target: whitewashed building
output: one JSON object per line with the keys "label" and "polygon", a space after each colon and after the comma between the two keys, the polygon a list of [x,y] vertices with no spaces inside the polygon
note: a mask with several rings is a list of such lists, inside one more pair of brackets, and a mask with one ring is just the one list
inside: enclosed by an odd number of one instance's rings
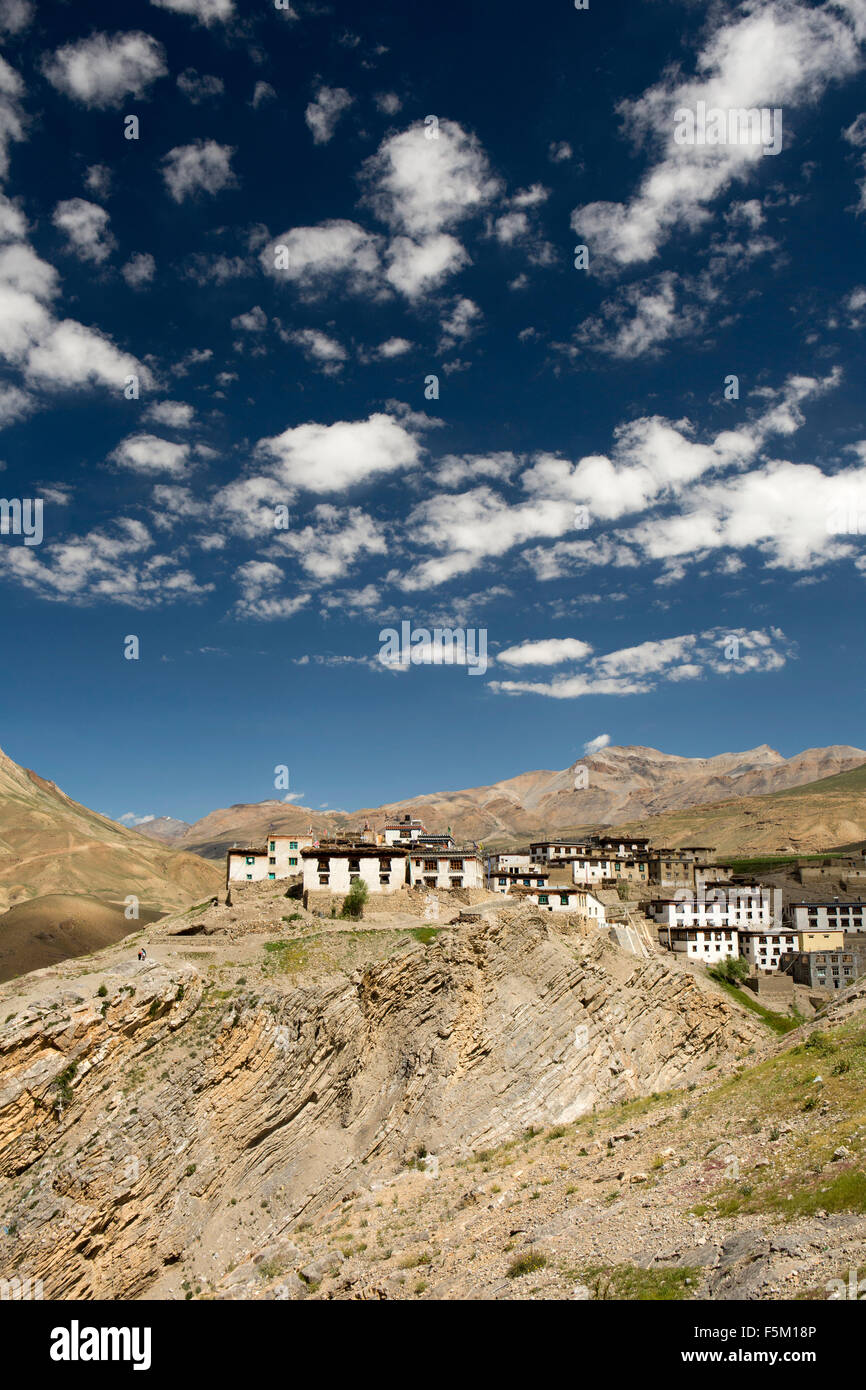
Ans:
{"label": "whitewashed building", "polygon": [[328,891],[337,894],[346,894],[356,879],[365,881],[369,894],[394,893],[406,884],[406,859],[404,851],[394,846],[359,843],[351,845],[331,845],[308,848],[302,851],[304,892]]}
{"label": "whitewashed building", "polygon": [[512,896],[525,903],[531,903],[543,910],[554,912],[567,912],[578,913],[592,919],[600,926],[604,926],[606,919],[604,904],[591,893],[585,889],[569,886],[548,885],[542,889],[537,887],[527,888],[521,884],[512,889]]}
{"label": "whitewashed building", "polygon": [[426,835],[425,827],[420,819],[414,818],[410,813],[385,823],[382,832],[382,836],[386,844],[391,845],[400,844],[408,847],[415,838]]}
{"label": "whitewashed building", "polygon": [[476,851],[455,848],[445,851],[417,847],[412,849],[408,856],[410,886],[444,889],[465,888],[480,888],[484,886],[481,861]]}
{"label": "whitewashed building", "polygon": [[301,856],[303,849],[313,844],[313,835],[270,834],[264,846],[252,848],[233,848],[227,852],[227,885],[233,882],[251,882],[283,879],[302,874],[303,870]]}
{"label": "whitewashed building", "polygon": [[506,895],[514,888],[519,887],[545,889],[548,885],[550,877],[550,871],[536,866],[529,870],[515,868],[501,869],[489,876],[487,886],[491,891]]}

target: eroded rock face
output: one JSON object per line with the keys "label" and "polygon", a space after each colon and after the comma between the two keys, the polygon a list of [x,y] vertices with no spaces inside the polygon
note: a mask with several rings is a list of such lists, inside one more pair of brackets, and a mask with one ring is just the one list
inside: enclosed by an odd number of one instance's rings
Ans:
{"label": "eroded rock face", "polygon": [[583,936],[527,914],[503,912],[497,921],[444,931],[431,943],[358,971],[294,984],[277,979],[256,996],[240,991],[225,999],[190,966],[141,970],[117,966],[106,998],[31,1010],[7,1026],[0,1040],[0,1175],[3,1179],[0,1260],[3,1268],[44,1280],[46,1298],[131,1297],[175,1291],[176,1265],[193,1243],[216,1277],[352,1189],[369,1186],[373,1172],[419,1150],[450,1154],[508,1139],[528,1126],[564,1122],[599,1106],[700,1079],[709,1065],[725,1067],[761,1043],[757,1028],[720,997],[662,959],[636,961],[597,936]]}

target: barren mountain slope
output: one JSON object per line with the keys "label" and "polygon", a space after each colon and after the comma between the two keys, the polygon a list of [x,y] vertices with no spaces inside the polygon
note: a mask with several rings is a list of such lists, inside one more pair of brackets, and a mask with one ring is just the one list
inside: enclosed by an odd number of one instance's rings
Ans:
{"label": "barren mountain slope", "polygon": [[651,837],[655,843],[668,845],[705,844],[716,846],[720,857],[789,851],[806,855],[836,846],[866,842],[866,765],[802,786],[759,797],[732,800],[627,822],[628,830]]}
{"label": "barren mountain slope", "polygon": [[135,894],[146,906],[170,909],[216,892],[223,878],[216,867],[192,855],[167,848],[92,811],[69,798],[56,785],[22,768],[0,751],[0,911],[19,903],[51,893],[85,894],[113,903]]}

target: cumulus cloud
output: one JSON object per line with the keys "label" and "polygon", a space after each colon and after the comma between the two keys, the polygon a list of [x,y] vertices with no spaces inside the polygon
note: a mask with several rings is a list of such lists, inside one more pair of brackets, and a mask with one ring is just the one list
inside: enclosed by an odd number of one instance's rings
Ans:
{"label": "cumulus cloud", "polygon": [[139,289],[151,283],[154,277],[156,269],[156,264],[153,256],[148,253],[135,253],[121,269],[121,273],[130,288]]}
{"label": "cumulus cloud", "polygon": [[257,305],[250,310],[235,317],[231,321],[231,325],[234,330],[256,333],[262,332],[267,328],[268,320],[267,315],[261,307]]}
{"label": "cumulus cloud", "polygon": [[483,210],[501,191],[501,182],[491,171],[487,155],[477,138],[453,121],[442,120],[436,129],[436,138],[428,138],[429,128],[420,123],[383,141],[376,153],[365,161],[362,171],[366,200],[380,218],[394,230],[415,238],[422,238],[454,227],[467,218]]}
{"label": "cumulus cloud", "polygon": [[194,421],[195,413],[192,406],[184,402],[170,400],[156,401],[148,406],[144,413],[146,418],[150,421],[176,429],[182,429],[189,428]]}
{"label": "cumulus cloud", "polygon": [[284,335],[286,340],[301,348],[307,360],[315,364],[323,374],[333,376],[340,372],[348,355],[342,344],[332,337],[317,329],[308,328],[289,332]]}
{"label": "cumulus cloud", "polygon": [[24,84],[17,72],[0,57],[0,177],[4,177],[8,174],[10,155],[10,145],[25,138],[26,124],[22,101],[25,91]]}
{"label": "cumulus cloud", "polygon": [[200,104],[205,101],[217,98],[224,94],[224,84],[221,78],[214,75],[200,74],[193,68],[188,68],[178,75],[177,84],[180,91],[195,105]]}
{"label": "cumulus cloud", "polygon": [[349,422],[341,421],[328,425],[312,423],[290,428],[278,436],[261,440],[256,447],[257,458],[272,463],[277,477],[288,486],[320,493],[342,491],[367,479],[413,468],[420,459],[420,445],[407,427],[388,414],[375,413],[365,420]]}
{"label": "cumulus cloud", "polygon": [[584,754],[591,756],[601,751],[605,748],[610,745],[610,734],[603,733],[584,743]]}
{"label": "cumulus cloud", "polygon": [[353,105],[355,99],[345,88],[332,88],[322,84],[314,98],[308,105],[305,112],[305,121],[313,136],[314,143],[321,144],[328,143],[332,138],[341,115]]}
{"label": "cumulus cloud", "polygon": [[331,582],[342,577],[359,558],[366,555],[383,555],[388,551],[383,526],[360,508],[339,508],[330,504],[318,504],[311,513],[311,523],[299,530],[280,533],[280,546],[296,557],[302,568],[314,581]]}
{"label": "cumulus cloud", "polygon": [[266,246],[259,255],[264,271],[276,279],[293,285],[304,299],[315,299],[342,286],[351,292],[374,297],[382,293],[382,276],[380,258],[383,241],[352,221],[341,219],[332,219],[314,226],[293,228]]}
{"label": "cumulus cloud", "polygon": [[226,22],[231,19],[234,12],[233,0],[150,0],[157,7],[194,18],[202,24],[207,25],[217,22]]}
{"label": "cumulus cloud", "polygon": [[238,568],[235,574],[240,590],[240,596],[235,605],[234,611],[240,617],[248,617],[264,620],[273,620],[290,617],[310,602],[309,592],[288,595],[277,592],[285,585],[286,575],[279,565],[266,561],[249,561]]}
{"label": "cumulus cloud", "polygon": [[32,22],[35,12],[35,6],[31,0],[0,0],[0,32],[7,34],[17,34],[23,32]]}
{"label": "cumulus cloud", "polygon": [[744,143],[678,145],[675,138],[677,110],[696,111],[699,100],[724,111],[782,107],[785,119],[799,103],[818,99],[830,83],[852,76],[861,64],[859,23],[853,7],[808,6],[793,0],[759,0],[742,6],[732,15],[720,12],[695,61],[696,77],[687,77],[674,68],[639,97],[621,102],[619,110],[626,128],[638,143],[647,143],[658,151],[634,195],[625,203],[597,201],[574,209],[571,225],[600,261],[629,266],[652,259],[677,228],[693,231],[708,223],[711,203],[735,181],[750,179],[764,163],[757,146]]}
{"label": "cumulus cloud", "polygon": [[231,169],[231,159],[234,152],[231,147],[221,145],[212,140],[199,140],[191,144],[174,148],[163,158],[163,176],[171,197],[179,203],[190,197],[202,192],[215,195],[225,189],[235,185],[237,181]]}
{"label": "cumulus cloud", "polygon": [[110,36],[102,33],[65,45],[44,61],[43,69],[46,77],[58,91],[85,105],[99,109],[120,105],[126,96],[145,97],[151,85],[167,73],[164,50],[156,40],[141,31],[131,31]]}
{"label": "cumulus cloud", "polygon": [[138,433],[123,440],[109,456],[116,465],[133,472],[146,474],[165,473],[175,476],[183,476],[187,473],[190,448],[188,444],[178,444],[147,433]]}
{"label": "cumulus cloud", "polygon": [[110,218],[104,208],[80,198],[73,198],[59,203],[54,210],[52,221],[54,225],[66,235],[70,249],[82,260],[101,265],[111,254],[116,247],[116,242],[110,230]]}
{"label": "cumulus cloud", "polygon": [[571,660],[580,660],[591,653],[592,649],[589,644],[579,639],[570,638],[558,639],[551,638],[527,642],[501,650],[497,655],[497,662],[513,666],[535,666],[558,665]]}
{"label": "cumulus cloud", "polygon": [[142,523],[132,518],[120,517],[109,527],[95,529],[81,536],[71,536],[61,542],[46,541],[34,554],[35,547],[0,548],[0,571],[46,599],[68,603],[115,602],[142,609],[179,601],[191,602],[212,591],[213,585],[199,583],[189,571],[179,567],[172,555],[144,554],[153,548],[152,536]]}
{"label": "cumulus cloud", "polygon": [[[709,675],[730,676],[779,670],[794,653],[793,645],[779,628],[766,629],[710,629],[699,633],[643,642],[639,645],[590,657],[588,648],[582,669],[557,675],[551,681],[490,681],[489,689],[511,695],[533,694],[556,699],[573,699],[596,694],[623,695],[647,693],[660,683],[702,679]],[[585,752],[597,751],[610,741],[606,734],[586,745]]]}

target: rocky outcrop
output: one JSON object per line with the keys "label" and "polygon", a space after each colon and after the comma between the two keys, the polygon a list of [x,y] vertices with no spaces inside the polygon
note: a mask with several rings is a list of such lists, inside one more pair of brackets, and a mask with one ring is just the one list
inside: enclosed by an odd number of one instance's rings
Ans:
{"label": "rocky outcrop", "polygon": [[136,967],[123,961],[75,990],[45,999],[5,1025],[1,1041],[0,1172],[3,1180],[2,1267],[44,1281],[46,1298],[131,1297],[178,1292],[178,1264],[192,1247],[199,1263],[223,1278],[246,1249],[262,1248],[381,1172],[422,1151],[459,1154],[508,1139],[531,1125],[564,1123],[594,1108],[700,1079],[709,1066],[725,1068],[759,1044],[758,1028],[714,991],[662,959],[639,961],[575,924],[552,924],[524,910],[502,911],[497,919],[441,931],[433,941],[357,971],[309,981],[277,978],[260,990],[221,991],[190,965]]}

